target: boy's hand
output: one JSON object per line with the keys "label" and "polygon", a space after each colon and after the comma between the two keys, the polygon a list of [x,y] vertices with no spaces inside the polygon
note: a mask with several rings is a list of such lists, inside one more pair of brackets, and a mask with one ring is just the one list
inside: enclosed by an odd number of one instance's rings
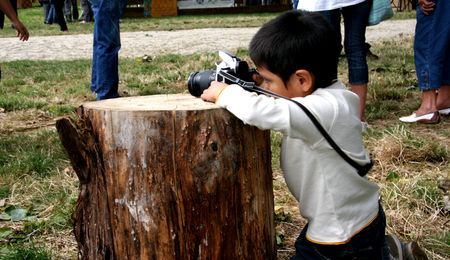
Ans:
{"label": "boy's hand", "polygon": [[201,98],[202,100],[211,102],[215,103],[218,96],[224,88],[228,86],[228,84],[216,81],[213,81],[208,89],[204,90],[201,96]]}

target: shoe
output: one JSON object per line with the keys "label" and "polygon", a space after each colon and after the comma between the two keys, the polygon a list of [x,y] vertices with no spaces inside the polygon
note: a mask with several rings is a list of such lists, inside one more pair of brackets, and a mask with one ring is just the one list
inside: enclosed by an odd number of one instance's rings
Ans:
{"label": "shoe", "polygon": [[415,112],[412,114],[408,116],[404,116],[399,118],[400,121],[408,123],[418,122],[428,124],[434,124],[439,123],[440,119],[439,114],[436,110],[436,112],[429,113],[421,116],[417,116]]}
{"label": "shoe", "polygon": [[389,252],[389,259],[392,260],[403,260],[403,255],[402,244],[398,238],[395,234],[385,235],[387,246],[388,244]]}
{"label": "shoe", "polygon": [[368,50],[366,54],[368,58],[369,57],[372,58],[376,60],[380,58],[379,57],[373,53],[369,50]]}
{"label": "shoe", "polygon": [[450,115],[450,108],[445,108],[447,109],[442,109],[438,110],[439,114],[442,115],[446,116]]}
{"label": "shoe", "polygon": [[385,235],[385,239],[389,249],[390,259],[391,260],[403,260],[402,246],[400,241],[396,235],[395,234]]}
{"label": "shoe", "polygon": [[403,250],[403,255],[405,260],[428,260],[427,256],[423,250],[421,249],[417,243],[418,242],[411,242],[409,243],[404,245]]}
{"label": "shoe", "polygon": [[70,15],[66,16],[66,21],[70,23],[71,21],[72,23],[72,19]]}

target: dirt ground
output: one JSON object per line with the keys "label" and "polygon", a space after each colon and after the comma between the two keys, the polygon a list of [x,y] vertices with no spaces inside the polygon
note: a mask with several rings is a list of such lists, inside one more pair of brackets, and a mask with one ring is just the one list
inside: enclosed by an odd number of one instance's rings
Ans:
{"label": "dirt ground", "polygon": [[[146,55],[154,56],[168,54],[187,54],[213,52],[220,50],[224,50],[233,51],[241,47],[247,47],[251,39],[259,28],[206,28],[200,29],[173,31],[155,31],[125,32],[121,33],[121,39],[122,47],[119,53],[119,57],[125,57],[134,58]],[[10,38],[0,38],[0,62],[19,60],[68,60],[84,58],[88,59],[92,57],[93,34],[80,34],[78,35],[69,35],[49,36],[41,37],[32,35],[27,42],[20,42],[16,37]],[[415,19],[409,19],[407,20],[389,20],[367,28],[366,38],[369,43],[372,42],[392,39],[396,37],[409,36],[414,35]]]}

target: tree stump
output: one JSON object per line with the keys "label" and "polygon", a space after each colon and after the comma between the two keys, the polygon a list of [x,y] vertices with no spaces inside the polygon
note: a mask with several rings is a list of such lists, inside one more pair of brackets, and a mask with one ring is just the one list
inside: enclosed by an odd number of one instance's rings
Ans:
{"label": "tree stump", "polygon": [[56,125],[62,143],[68,153],[73,167],[80,181],[80,194],[73,217],[75,234],[81,258],[86,259],[276,259],[270,141],[270,133],[244,124],[227,111],[215,105],[190,96],[177,94],[123,98],[87,103],[77,109],[78,120],[60,119]]}

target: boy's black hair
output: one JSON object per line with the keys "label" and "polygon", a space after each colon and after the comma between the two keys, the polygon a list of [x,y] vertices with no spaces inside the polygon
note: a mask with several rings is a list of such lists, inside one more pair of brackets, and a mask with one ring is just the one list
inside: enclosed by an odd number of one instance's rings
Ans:
{"label": "boy's black hair", "polygon": [[315,78],[314,88],[328,87],[337,77],[338,47],[338,38],[335,31],[324,17],[320,14],[297,10],[291,10],[280,15],[262,26],[251,41],[249,49],[250,56],[256,66],[261,66],[280,77],[286,83],[294,72],[301,69],[306,70],[313,74]]}

